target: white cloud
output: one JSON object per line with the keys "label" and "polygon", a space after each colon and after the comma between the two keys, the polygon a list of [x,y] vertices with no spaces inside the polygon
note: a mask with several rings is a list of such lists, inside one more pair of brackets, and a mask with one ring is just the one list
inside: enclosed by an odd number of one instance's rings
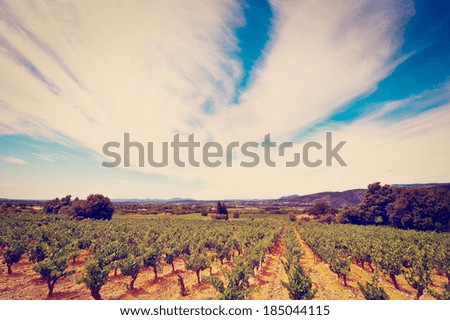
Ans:
{"label": "white cloud", "polygon": [[61,158],[56,155],[56,156],[53,154],[44,154],[32,153],[37,159],[48,162],[54,162],[55,160],[55,158]]}
{"label": "white cloud", "polygon": [[3,160],[9,163],[15,164],[19,164],[22,165],[27,163],[26,161],[20,158],[9,156],[4,158],[3,159]]}
{"label": "white cloud", "polygon": [[[331,167],[322,166],[315,168],[308,168],[302,164],[295,168],[285,168],[283,164],[285,159],[274,157],[279,165],[275,168],[267,168],[262,164],[255,169],[233,168],[223,168],[209,172],[208,186],[198,195],[209,198],[216,198],[217,191],[227,197],[250,197],[271,198],[294,193],[305,194],[327,190],[337,191],[355,188],[364,188],[371,182],[380,181],[384,183],[413,183],[446,182],[450,181],[450,171],[448,165],[450,161],[450,133],[448,129],[450,125],[450,103],[443,106],[398,122],[372,121],[371,117],[364,118],[350,125],[336,128],[323,128],[333,131],[334,145],[342,140],[347,142],[339,153],[348,166],[342,168],[335,161]],[[311,141],[318,141],[325,147],[325,132],[319,132],[311,137]],[[310,155],[324,160],[324,149]],[[294,150],[301,151],[302,143],[294,145]]]}
{"label": "white cloud", "polygon": [[[238,3],[225,1],[82,1],[58,3],[9,1],[2,4],[0,15],[0,111],[0,134],[21,133],[44,136],[64,142],[72,140],[100,154],[104,143],[111,140],[122,141],[124,132],[130,132],[133,139],[143,143],[169,141],[177,131],[186,134],[195,132],[196,138],[204,141],[211,139],[222,142],[255,140],[260,141],[267,132],[278,142],[290,140],[296,131],[325,117],[344,104],[359,96],[375,90],[379,81],[386,77],[404,57],[398,54],[405,23],[414,12],[410,1],[375,1],[342,2],[332,6],[329,1],[272,1],[275,17],[270,44],[247,92],[242,95],[240,105],[230,105],[242,72],[240,63],[226,53],[236,49],[235,27],[243,23]],[[362,186],[374,180],[390,179],[394,182],[403,182],[409,179],[448,179],[444,141],[447,135],[448,108],[441,108],[432,113],[390,124],[371,119],[363,119],[347,127],[338,128],[334,137],[349,140],[345,148],[349,164],[348,168],[292,169],[258,167],[253,169],[235,168],[188,168],[144,169],[184,182],[203,181],[206,187],[191,196],[200,197],[267,197],[284,194]],[[201,108],[206,99],[213,99],[217,114],[205,115]]]}
{"label": "white cloud", "polygon": [[[276,18],[272,37],[273,42],[268,50],[266,59],[256,74],[253,86],[242,97],[243,102],[238,108],[226,109],[214,118],[213,124],[224,123],[219,128],[229,135],[242,137],[251,136],[259,136],[269,131],[280,137],[288,137],[299,129],[328,115],[338,108],[356,97],[376,89],[378,82],[387,76],[404,57],[397,56],[404,24],[413,12],[409,2],[374,1],[342,2],[334,6],[328,1],[273,1]],[[211,133],[218,130],[210,127]]]}
{"label": "white cloud", "polygon": [[[1,44],[0,62],[3,66],[0,75],[3,84],[0,93],[3,118],[0,127],[2,133],[21,132],[32,134],[41,134],[56,139],[62,134],[98,152],[105,141],[118,138],[125,131],[129,131],[139,138],[155,137],[163,140],[175,130],[190,130],[189,122],[201,111],[201,104],[210,95],[220,103],[234,91],[234,79],[239,76],[238,62],[228,57],[222,50],[224,46],[229,49],[235,46],[233,27],[240,19],[235,9],[236,4],[225,1],[211,3],[202,1],[190,2],[135,2],[88,1],[72,3],[33,3],[30,8],[28,3],[11,2],[2,6],[6,13],[2,13],[3,20],[0,26]],[[48,82],[53,84],[50,91]]]}

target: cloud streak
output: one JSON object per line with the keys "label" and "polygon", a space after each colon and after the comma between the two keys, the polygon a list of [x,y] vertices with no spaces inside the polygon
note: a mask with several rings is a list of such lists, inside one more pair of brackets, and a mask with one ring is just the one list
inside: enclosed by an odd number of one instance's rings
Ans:
{"label": "cloud streak", "polygon": [[[271,1],[272,23],[265,47],[252,71],[246,90],[239,93],[239,102],[234,101],[246,71],[236,53],[239,49],[238,29],[245,25],[245,12],[238,1],[212,1],[123,1],[29,2],[5,1],[0,6],[0,111],[0,134],[22,134],[45,137],[51,140],[88,149],[99,156],[105,141],[122,141],[124,132],[130,132],[134,139],[143,143],[169,141],[177,131],[186,136],[192,133],[203,142],[214,140],[221,142],[259,140],[268,132],[276,141],[305,140],[298,133],[315,125],[357,98],[371,93],[409,55],[400,53],[405,25],[414,13],[414,7],[410,1],[371,1],[343,2],[330,9],[330,1]],[[447,106],[438,109],[435,116],[425,112],[426,107],[418,107],[421,111],[396,120],[406,132],[419,129],[423,134],[406,136],[392,123],[372,117],[360,119],[347,126],[325,123],[323,130],[335,129],[340,138],[349,140],[351,168],[339,170],[298,170],[258,168],[250,171],[232,167],[233,174],[225,168],[211,169],[149,168],[132,170],[161,175],[184,184],[199,183],[203,185],[193,196],[201,197],[230,196],[270,196],[276,189],[279,194],[302,192],[298,181],[306,181],[311,191],[323,190],[325,184],[335,189],[345,186],[343,174],[355,177],[354,184],[365,184],[378,177],[388,177],[386,169],[400,180],[407,180],[405,152],[414,142],[432,148],[442,162],[442,137],[447,137],[441,127],[448,118]],[[379,161],[379,169],[366,173],[370,161],[361,154],[375,154],[360,141],[361,137],[393,155],[390,162]],[[414,153],[415,160],[410,162],[410,177],[450,176],[443,168],[418,169],[425,157]],[[408,109],[408,99],[390,105],[393,110]],[[54,160],[45,151],[36,157],[48,161]],[[390,114],[385,105],[380,116]],[[241,178],[236,189],[236,176]]]}
{"label": "cloud streak", "polygon": [[13,164],[17,164],[22,165],[28,163],[25,160],[18,158],[10,156],[6,157],[3,160],[9,163]]}

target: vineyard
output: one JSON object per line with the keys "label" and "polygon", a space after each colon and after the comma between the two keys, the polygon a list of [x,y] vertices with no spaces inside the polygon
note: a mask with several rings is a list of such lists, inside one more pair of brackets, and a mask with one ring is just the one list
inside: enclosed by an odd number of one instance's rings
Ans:
{"label": "vineyard", "polygon": [[285,216],[281,218],[245,218],[218,221],[197,215],[187,218],[180,216],[118,216],[109,221],[95,220],[75,220],[62,215],[22,214],[0,214],[0,248],[3,264],[0,268],[0,299],[247,299],[414,299],[448,299],[450,275],[449,250],[450,238],[448,233],[407,231],[384,227],[370,227],[309,222],[292,222]]}
{"label": "vineyard", "polygon": [[332,271],[347,285],[347,278],[351,272],[351,264],[358,264],[363,270],[367,269],[373,274],[372,281],[364,285],[358,284],[366,298],[372,295],[376,299],[384,299],[388,297],[378,282],[382,275],[388,276],[397,291],[401,289],[397,280],[397,276],[403,276],[406,281],[416,292],[416,298],[419,299],[427,289],[435,296],[441,298],[440,294],[434,291],[432,287],[438,278],[442,281],[443,276],[446,282],[445,287],[448,295],[450,280],[450,237],[448,233],[432,233],[400,230],[386,227],[343,225],[326,225],[313,222],[297,227],[299,234],[319,257],[327,263]]}

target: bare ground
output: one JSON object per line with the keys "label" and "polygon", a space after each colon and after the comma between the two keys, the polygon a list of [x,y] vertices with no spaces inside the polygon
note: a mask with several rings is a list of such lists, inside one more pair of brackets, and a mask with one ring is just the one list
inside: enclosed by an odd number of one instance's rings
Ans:
{"label": "bare ground", "polygon": [[271,252],[266,255],[266,259],[261,269],[257,274],[256,278],[252,282],[252,288],[255,288],[255,292],[251,293],[250,299],[257,300],[289,300],[289,294],[285,287],[281,283],[281,281],[287,281],[287,276],[281,261],[283,254],[284,247],[281,241],[281,235],[275,245],[271,250]]}
{"label": "bare ground", "polygon": [[[100,292],[103,299],[139,299],[166,300],[177,299],[200,300],[217,299],[217,294],[214,288],[208,283],[197,284],[197,279],[194,272],[184,270],[184,262],[180,259],[175,260],[175,273],[170,265],[163,264],[157,279],[154,279],[153,269],[145,269],[140,272],[134,285],[135,289],[129,290],[128,288],[131,278],[119,274],[115,276],[111,271],[108,281],[103,287]],[[32,264],[25,259],[17,264],[13,265],[13,272],[10,276],[6,272],[0,273],[0,299],[4,300],[11,299],[24,299],[28,300],[35,299],[74,299],[79,300],[92,299],[89,290],[82,284],[77,284],[76,281],[81,275],[86,255],[80,256],[75,264],[70,263],[69,270],[75,270],[77,273],[66,278],[59,279],[55,286],[53,297],[47,297],[47,286],[37,273],[32,270]],[[186,287],[189,291],[188,295],[183,298],[180,294],[180,289],[178,283],[178,274],[182,276]],[[200,273],[203,275],[209,275],[209,269]],[[218,270],[213,268],[213,273]]]}
{"label": "bare ground", "polygon": [[[197,285],[197,279],[194,272],[184,270],[184,263],[182,259],[175,259],[175,273],[170,265],[162,264],[162,269],[158,275],[158,279],[154,279],[153,269],[145,269],[141,271],[136,281],[134,290],[127,289],[131,278],[120,275],[115,276],[113,271],[110,275],[107,284],[102,288],[101,293],[103,299],[131,299],[176,300],[180,299],[195,300],[218,299],[217,293],[210,283],[203,282]],[[358,287],[357,282],[365,283],[370,280],[372,274],[367,267],[364,271],[360,266],[352,264],[347,288],[330,269],[328,265],[319,259],[312,250],[301,238],[294,228],[299,241],[305,252],[300,262],[305,271],[309,274],[314,286],[318,291],[314,299],[327,300],[345,300],[364,299]],[[269,300],[280,300],[289,299],[287,290],[282,286],[281,281],[288,281],[281,260],[283,254],[284,246],[279,238],[271,252],[267,253],[265,261],[255,277],[250,278],[250,286],[253,290],[248,299]],[[17,264],[13,265],[13,273],[9,276],[5,269],[0,275],[0,300],[21,299],[47,299],[47,286],[37,273],[33,271],[31,263],[25,257]],[[83,285],[75,282],[81,275],[87,252],[82,252],[75,263],[69,262],[69,270],[75,270],[75,274],[63,279],[59,279],[55,287],[53,296],[48,299],[74,299],[79,300],[92,299],[89,290]],[[389,277],[380,277],[380,283],[390,297],[395,300],[408,299],[414,299],[416,292],[406,281],[403,276],[398,276],[399,290],[395,289]],[[442,290],[442,283],[446,281],[444,277],[434,274],[432,287],[438,291]],[[177,274],[181,275],[189,292],[187,296],[181,297]],[[222,266],[217,261],[213,266],[213,274],[223,279],[222,268],[228,269],[229,265]],[[420,299],[433,299],[427,292]],[[200,274],[209,276],[209,268]]]}
{"label": "bare ground", "polygon": [[348,279],[348,287],[345,287],[337,277],[329,268],[328,264],[320,260],[312,250],[300,236],[295,228],[293,227],[299,241],[304,250],[304,253],[300,261],[301,265],[310,277],[315,288],[317,288],[317,292],[314,299],[321,300],[347,300],[364,299],[357,286]]}
{"label": "bare ground", "polygon": [[[305,252],[301,260],[301,265],[310,276],[312,281],[318,290],[314,299],[338,300],[364,299],[364,298],[358,287],[358,282],[363,284],[371,280],[372,274],[368,266],[364,269],[354,263],[351,266],[351,272],[347,279],[347,288],[343,285],[342,281],[338,280],[336,275],[329,269],[329,266],[318,257],[300,236],[295,228],[293,228]],[[392,300],[410,300],[415,299],[416,291],[408,284],[403,275],[398,276],[397,281],[401,290],[396,289],[390,278],[382,275],[377,278],[379,278],[379,284],[381,285]],[[432,288],[439,291],[443,289],[442,283],[445,282],[445,278],[434,274]],[[420,299],[423,300],[433,300],[434,298],[426,291]]]}

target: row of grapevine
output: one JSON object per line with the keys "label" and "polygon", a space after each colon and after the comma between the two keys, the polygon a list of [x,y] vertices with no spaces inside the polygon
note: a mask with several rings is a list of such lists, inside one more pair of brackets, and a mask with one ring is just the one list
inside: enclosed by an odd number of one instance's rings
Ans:
{"label": "row of grapevine", "polygon": [[317,289],[313,289],[311,280],[300,264],[300,259],[304,252],[303,252],[293,228],[287,227],[283,235],[282,240],[285,245],[284,257],[283,264],[288,280],[287,282],[282,282],[282,284],[288,291],[290,298],[294,300],[309,300],[313,298]]}
{"label": "row of grapevine", "polygon": [[[129,288],[133,290],[135,281],[143,269],[151,268],[156,279],[163,263],[170,264],[175,271],[175,259],[182,259],[185,269],[193,271],[197,276],[197,281],[201,282],[200,272],[209,268],[212,276],[213,261],[220,261],[220,265],[224,265],[224,273],[228,279],[227,287],[233,283],[232,278],[245,278],[245,283],[250,276],[255,274],[262,263],[268,250],[274,246],[281,229],[281,223],[274,221],[213,221],[189,220],[166,217],[120,217],[111,221],[71,220],[61,216],[39,215],[9,215],[3,214],[0,221],[0,246],[3,262],[11,274],[14,265],[26,256],[33,265],[33,269],[47,281],[50,296],[58,279],[71,275],[74,271],[68,272],[68,259],[74,260],[84,250],[88,255],[82,275],[78,280],[86,285],[95,299],[101,299],[100,291],[103,285],[107,282],[111,272],[123,274],[130,277]],[[214,279],[213,283],[223,298],[233,298],[233,295],[222,294],[219,279]],[[182,278],[179,274],[180,286],[184,286]]]}
{"label": "row of grapevine", "polygon": [[298,231],[302,237],[319,257],[329,264],[331,270],[343,279],[345,285],[352,261],[358,264],[363,268],[367,265],[372,272],[376,270],[390,277],[395,287],[399,289],[397,277],[402,274],[410,285],[417,290],[417,300],[422,295],[432,282],[433,271],[446,276],[450,285],[450,237],[448,233],[423,232],[400,230],[387,227],[344,225],[330,225],[308,222],[297,226]]}

